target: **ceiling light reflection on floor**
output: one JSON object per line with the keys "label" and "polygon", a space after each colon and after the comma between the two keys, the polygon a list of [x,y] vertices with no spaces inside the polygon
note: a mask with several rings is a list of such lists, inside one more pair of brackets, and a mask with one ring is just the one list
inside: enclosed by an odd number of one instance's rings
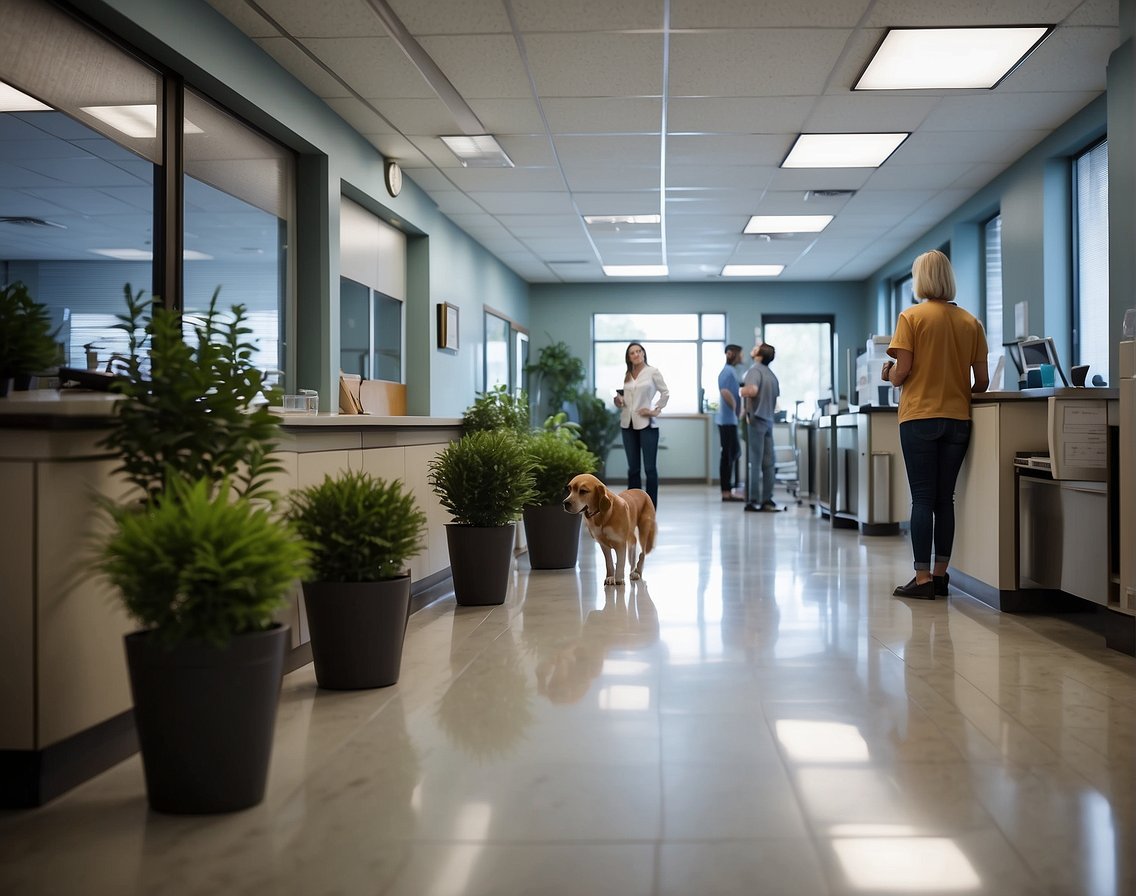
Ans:
{"label": "ceiling light reflection on floor", "polygon": [[621,711],[642,711],[650,708],[650,689],[644,686],[615,685],[602,688],[598,696],[599,709]]}
{"label": "ceiling light reflection on floor", "polygon": [[777,737],[790,759],[801,762],[866,762],[870,758],[867,743],[855,726],[843,723],[790,719],[780,719],[775,725]]}
{"label": "ceiling light reflection on floor", "polygon": [[862,890],[911,894],[922,892],[964,892],[978,889],[983,884],[973,866],[955,842],[951,838],[898,836],[873,838],[835,839],[833,846],[842,869],[851,886]]}

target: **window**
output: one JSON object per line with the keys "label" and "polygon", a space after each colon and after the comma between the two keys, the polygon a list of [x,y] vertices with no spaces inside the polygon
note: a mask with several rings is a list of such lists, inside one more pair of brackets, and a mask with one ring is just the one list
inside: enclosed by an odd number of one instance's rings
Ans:
{"label": "window", "polygon": [[594,314],[593,319],[594,392],[606,402],[623,382],[626,370],[625,353],[629,342],[641,342],[647,352],[649,364],[659,369],[671,391],[667,412],[693,414],[703,412],[707,398],[715,399],[718,393],[717,376],[722,367],[726,328],[725,315],[720,313],[701,314]]}
{"label": "window", "polygon": [[291,152],[271,141],[192,91],[186,91],[184,121],[184,308],[188,313],[205,310],[213,293],[219,288],[218,305],[225,310],[236,304],[246,305],[251,340],[256,344],[254,363],[263,369],[285,370],[285,317],[291,260],[287,248],[295,243],[290,234],[293,220],[294,157]]}
{"label": "window", "polygon": [[788,418],[811,419],[819,401],[833,397],[833,361],[832,354],[834,319],[830,316],[787,316],[763,315],[762,320],[763,339],[776,348],[776,357],[771,368],[777,375],[780,387],[779,409],[787,411]]}
{"label": "window", "polygon": [[1074,274],[1072,364],[1089,365],[1089,379],[1098,373],[1110,383],[1108,334],[1109,290],[1108,267],[1109,249],[1108,226],[1108,160],[1107,141],[1101,141],[1074,160],[1075,217],[1074,226]]}
{"label": "window", "polygon": [[985,304],[984,323],[986,331],[988,347],[992,353],[1000,352],[1004,342],[1003,329],[1002,281],[1001,228],[1001,215],[996,215],[983,224],[984,244],[984,292]]}
{"label": "window", "polygon": [[485,307],[483,311],[485,340],[482,377],[483,391],[487,391],[502,384],[513,394],[528,390],[528,375],[524,369],[528,362],[528,333],[503,313]]}

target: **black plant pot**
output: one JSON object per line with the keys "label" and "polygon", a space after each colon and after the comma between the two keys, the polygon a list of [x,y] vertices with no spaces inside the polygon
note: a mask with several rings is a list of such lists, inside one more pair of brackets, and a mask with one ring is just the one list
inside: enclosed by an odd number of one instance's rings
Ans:
{"label": "black plant pot", "polygon": [[168,648],[157,642],[149,631],[126,635],[125,643],[135,714],[150,807],[155,811],[174,814],[201,814],[237,811],[260,803],[265,793],[285,651],[291,629],[279,624],[270,630],[239,636],[223,649],[201,644],[182,644]]}
{"label": "black plant pot", "polygon": [[498,605],[504,603],[509,584],[515,539],[515,523],[510,523],[500,527],[471,527],[451,523],[445,525],[456,601],[461,606]]}
{"label": "black plant pot", "polygon": [[386,687],[398,682],[410,601],[410,579],[408,575],[391,580],[363,583],[303,582],[303,591],[317,683],[322,688],[342,690]]}
{"label": "black plant pot", "polygon": [[25,373],[17,374],[12,377],[12,387],[13,391],[29,391],[32,379],[32,374]]}
{"label": "black plant pot", "polygon": [[524,507],[523,514],[530,566],[534,569],[562,569],[575,567],[578,557],[581,522],[581,515],[567,512],[560,503],[551,505]]}

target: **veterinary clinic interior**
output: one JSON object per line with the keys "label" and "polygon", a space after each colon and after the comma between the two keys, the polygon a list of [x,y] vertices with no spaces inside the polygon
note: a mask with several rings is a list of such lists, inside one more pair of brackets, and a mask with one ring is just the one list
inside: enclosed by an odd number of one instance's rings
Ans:
{"label": "veterinary clinic interior", "polygon": [[[1136,893],[1136,101],[1133,0],[940,6],[864,0],[793,3],[543,0],[3,0],[0,34],[0,282],[22,284],[49,311],[63,361],[0,398],[0,891],[60,893],[299,892],[307,882],[341,893],[742,893],[760,868],[772,892]],[[405,482],[427,517],[422,550],[410,560],[411,604],[400,684],[374,692],[324,692],[310,681],[312,655],[299,587],[281,618],[291,629],[266,803],[238,815],[165,821],[146,811],[122,638],[136,627],[82,557],[100,525],[95,496],[123,496],[115,459],[100,443],[118,397],[101,382],[130,349],[117,325],[126,290],[192,314],[217,292],[219,305],[245,304],[258,367],[286,393],[277,488],[284,493],[349,469]],[[454,607],[445,510],[429,484],[431,461],[462,434],[463,411],[489,389],[524,390],[543,420],[540,351],[559,342],[584,363],[587,390],[611,405],[629,341],[643,342],[671,388],[661,430],[659,536],[641,582],[611,594],[585,532],[577,569],[533,572],[519,525],[506,605],[476,610]],[[973,400],[971,445],[958,482],[950,596],[913,608],[890,594],[910,573],[908,487],[897,427],[898,392],[879,380],[897,314],[912,303],[911,260],[933,248],[950,256],[961,305],[984,323],[992,386]],[[719,501],[718,377],[726,344],[778,346],[777,499],[788,511],[760,520]],[[1028,33],[993,83],[858,88],[888,35],[1014,25]],[[610,641],[571,703],[553,701],[526,634],[564,615],[564,641],[616,606],[638,625],[656,612],[651,639]],[[858,849],[919,857],[940,876],[873,879]],[[815,756],[851,731],[865,756],[801,765],[792,738],[813,725]],[[766,745],[777,793],[706,770],[713,754],[742,781],[766,779],[745,744]],[[842,141],[858,135],[885,139],[876,162],[843,159]],[[790,162],[805,137],[830,135],[839,145],[820,161]],[[518,713],[499,726],[475,695],[479,682]],[[616,490],[628,481],[618,438],[600,464]],[[462,682],[467,702],[447,729],[448,688]],[[849,788],[871,812],[820,797]],[[876,739],[895,705],[902,736]],[[943,761],[941,779],[899,773]],[[515,723],[527,731],[496,750],[491,745]]]}

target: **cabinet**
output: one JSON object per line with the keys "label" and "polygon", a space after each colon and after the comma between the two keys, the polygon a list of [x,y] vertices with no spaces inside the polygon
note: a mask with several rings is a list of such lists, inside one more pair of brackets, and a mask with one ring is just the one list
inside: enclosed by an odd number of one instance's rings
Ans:
{"label": "cabinet", "polygon": [[1019,473],[1019,585],[1023,588],[1039,588],[1059,590],[1101,605],[1108,605],[1110,563],[1109,559],[1108,496],[1106,483],[1086,481],[1061,481]]}

